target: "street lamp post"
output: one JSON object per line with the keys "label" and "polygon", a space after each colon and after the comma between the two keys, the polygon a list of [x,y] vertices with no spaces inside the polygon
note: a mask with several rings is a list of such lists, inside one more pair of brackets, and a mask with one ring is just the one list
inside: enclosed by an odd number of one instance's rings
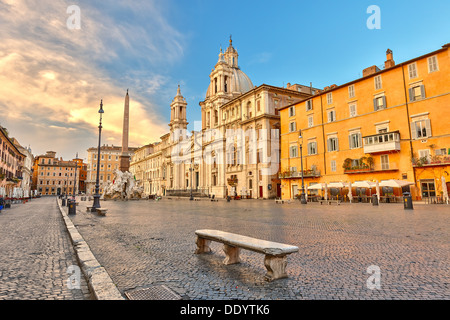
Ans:
{"label": "street lamp post", "polygon": [[75,166],[74,183],[72,199],[69,203],[68,201],[69,210],[68,214],[76,214],[76,185],[77,167],[77,162]]}
{"label": "street lamp post", "polygon": [[94,199],[93,205],[91,211],[95,213],[96,209],[101,207],[100,204],[100,197],[99,190],[100,184],[99,179],[100,159],[101,138],[102,120],[102,114],[104,113],[102,100],[101,99],[100,108],[98,112],[100,115],[100,119],[98,129],[99,127],[99,138],[98,145],[97,166],[97,171],[96,178],[95,193],[93,197]]}
{"label": "street lamp post", "polygon": [[78,164],[76,163],[75,169],[74,180],[73,196],[73,198],[74,202],[76,198],[75,199],[76,195],[76,188],[77,182],[76,184],[77,178],[77,168]]}
{"label": "street lamp post", "polygon": [[301,185],[302,191],[300,197],[301,203],[303,204],[307,204],[305,193],[304,182],[304,173],[303,168],[302,151],[302,147],[303,139],[302,134],[300,129],[299,136],[301,161],[301,173],[302,187]]}
{"label": "street lamp post", "polygon": [[193,171],[192,162],[189,169],[190,171],[190,200],[194,200],[193,195],[193,184],[192,175]]}

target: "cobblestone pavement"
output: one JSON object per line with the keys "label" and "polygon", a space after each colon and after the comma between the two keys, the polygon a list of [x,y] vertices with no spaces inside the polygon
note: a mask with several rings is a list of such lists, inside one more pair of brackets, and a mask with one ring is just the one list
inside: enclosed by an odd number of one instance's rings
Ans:
{"label": "cobblestone pavement", "polygon": [[80,289],[68,289],[67,280],[72,274],[67,273],[69,266],[73,265],[77,266],[77,260],[70,240],[54,197],[36,199],[24,204],[12,204],[11,209],[3,209],[0,215],[0,300],[85,300],[91,297],[85,279],[81,275]]}
{"label": "cobblestone pavement", "polygon": [[[112,201],[102,202],[102,207],[110,209],[104,218],[85,211],[85,206],[91,202],[81,202],[76,216],[72,216],[72,220],[98,260],[106,269],[121,292],[163,284],[186,299],[409,299],[450,299],[449,230],[450,205],[415,205],[414,210],[404,210],[402,204],[381,204],[377,206],[361,203],[336,205],[302,204],[298,202],[287,204],[277,204],[273,201],[244,200],[227,202],[196,201],[163,199],[162,201]],[[221,244],[212,242],[213,254],[195,255],[195,233],[196,229],[217,229],[249,236],[299,246],[299,252],[289,255],[287,270],[289,278],[268,282],[264,280],[265,269],[262,254],[241,250],[241,264],[225,266],[221,263],[224,257]],[[373,275],[367,271],[370,266],[378,266],[381,274],[379,289],[368,289],[367,280]]]}

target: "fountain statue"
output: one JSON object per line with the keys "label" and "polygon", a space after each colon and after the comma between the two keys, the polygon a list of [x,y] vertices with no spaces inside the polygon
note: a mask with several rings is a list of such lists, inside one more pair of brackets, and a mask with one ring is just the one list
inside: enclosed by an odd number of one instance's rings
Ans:
{"label": "fountain statue", "polygon": [[116,169],[114,172],[114,180],[108,182],[104,189],[103,196],[103,200],[124,200],[141,199],[143,195],[144,190],[140,182],[135,180],[134,176],[128,171],[124,172]]}

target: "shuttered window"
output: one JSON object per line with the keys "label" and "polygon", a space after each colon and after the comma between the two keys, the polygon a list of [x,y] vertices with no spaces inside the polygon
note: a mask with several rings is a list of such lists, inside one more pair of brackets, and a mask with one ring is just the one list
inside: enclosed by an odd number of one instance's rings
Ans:
{"label": "shuttered window", "polygon": [[362,147],[362,138],[361,133],[353,133],[349,135],[349,145],[350,149],[354,149]]}
{"label": "shuttered window", "polygon": [[313,155],[317,154],[317,142],[309,142],[307,146],[308,151],[308,155]]}
{"label": "shuttered window", "polygon": [[375,91],[376,90],[382,89],[382,82],[381,75],[379,75],[374,78]]}
{"label": "shuttered window", "polygon": [[411,127],[412,139],[420,139],[427,138],[432,136],[431,127],[431,123],[429,119],[423,119],[425,120],[421,120],[415,121],[411,123]]}
{"label": "shuttered window", "polygon": [[416,86],[409,88],[409,94],[410,102],[416,101],[422,99],[426,98],[425,93],[425,89],[424,85],[419,85],[417,86]]}
{"label": "shuttered window", "polygon": [[376,98],[373,100],[374,107],[374,111],[377,111],[386,108],[386,98],[385,96],[381,96]]}
{"label": "shuttered window", "polygon": [[432,56],[427,59],[428,61],[428,72],[431,73],[439,70],[438,65],[437,56]]}
{"label": "shuttered window", "polygon": [[327,149],[329,152],[334,151],[338,151],[338,138],[336,137],[331,138],[327,139]]}
{"label": "shuttered window", "polygon": [[296,122],[291,122],[289,125],[289,132],[295,132],[296,130]]}
{"label": "shuttered window", "polygon": [[297,146],[291,146],[289,150],[290,150],[290,158],[298,157],[298,151]]}
{"label": "shuttered window", "polygon": [[417,64],[415,63],[411,63],[413,64],[409,64],[408,67],[409,79],[417,78],[418,74],[417,73]]}

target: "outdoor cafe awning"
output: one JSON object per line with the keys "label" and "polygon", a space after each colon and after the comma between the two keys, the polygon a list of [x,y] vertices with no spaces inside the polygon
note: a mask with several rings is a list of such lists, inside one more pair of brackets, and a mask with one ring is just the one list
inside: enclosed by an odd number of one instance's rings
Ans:
{"label": "outdoor cafe awning", "polygon": [[391,180],[384,180],[379,183],[379,186],[382,187],[393,187],[400,188],[406,186],[413,185],[416,183],[412,182],[403,180],[389,179]]}

